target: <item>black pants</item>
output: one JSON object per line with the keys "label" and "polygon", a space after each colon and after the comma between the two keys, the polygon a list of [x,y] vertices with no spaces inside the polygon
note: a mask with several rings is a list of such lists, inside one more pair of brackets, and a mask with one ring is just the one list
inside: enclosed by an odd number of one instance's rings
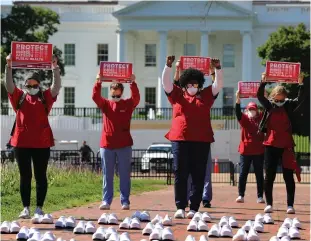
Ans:
{"label": "black pants", "polygon": [[47,191],[47,171],[48,161],[50,157],[50,148],[15,148],[15,156],[18,164],[20,175],[20,191],[22,202],[24,207],[30,207],[31,190],[32,170],[31,163],[32,159],[34,169],[34,173],[36,182],[36,188],[37,206],[42,207],[44,203]]}
{"label": "black pants", "polygon": [[175,192],[175,201],[177,209],[181,209],[185,210],[188,204],[187,194],[187,190],[188,178],[191,173],[192,179],[192,193],[190,196],[190,210],[198,211],[202,200],[202,196],[203,192],[207,161],[210,147],[210,143],[202,142],[195,142],[179,141],[177,142],[172,142],[173,163],[174,165],[175,182],[174,186]]}
{"label": "black pants", "polygon": [[[265,149],[265,178],[264,182],[265,186],[265,193],[267,205],[273,205],[273,185],[276,175],[278,165],[281,161],[282,164],[282,157],[284,150],[283,148],[278,148],[270,146],[266,146]],[[284,168],[282,168],[283,172],[283,177],[286,185],[287,197],[287,205],[289,206],[293,206],[294,204],[295,190],[295,183],[293,175],[293,170]]]}
{"label": "black pants", "polygon": [[263,197],[263,190],[264,178],[263,173],[264,159],[264,155],[240,155],[240,160],[239,167],[240,165],[239,186],[238,185],[239,196],[240,196],[244,197],[246,188],[246,184],[251,164],[253,164],[257,185],[257,197]]}

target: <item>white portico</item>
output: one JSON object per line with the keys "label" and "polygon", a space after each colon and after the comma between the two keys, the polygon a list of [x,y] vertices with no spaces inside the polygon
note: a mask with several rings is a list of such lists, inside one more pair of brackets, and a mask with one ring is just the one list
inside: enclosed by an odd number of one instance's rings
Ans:
{"label": "white portico", "polygon": [[[141,72],[149,71],[150,77],[154,78],[153,73],[157,75],[157,108],[168,107],[167,101],[161,86],[161,77],[167,55],[174,55],[177,57],[184,55],[184,49],[182,45],[193,44],[197,47],[196,55],[217,57],[222,60],[222,45],[233,42],[238,43],[238,50],[241,49],[242,56],[236,56],[242,60],[236,62],[241,64],[225,70],[226,86],[234,86],[240,80],[252,80],[252,32],[254,20],[254,14],[250,11],[228,1],[224,2],[212,2],[212,4],[207,2],[170,2],[163,1],[159,2],[142,2],[134,4],[112,14],[119,20],[118,41],[118,60],[135,62],[134,67],[137,77],[144,77],[141,82],[150,81],[147,74]],[[144,66],[146,70],[142,70],[140,65],[135,60],[135,54],[144,50],[135,44],[151,41],[149,39],[156,40],[157,46],[157,62],[155,68],[148,68]]]}

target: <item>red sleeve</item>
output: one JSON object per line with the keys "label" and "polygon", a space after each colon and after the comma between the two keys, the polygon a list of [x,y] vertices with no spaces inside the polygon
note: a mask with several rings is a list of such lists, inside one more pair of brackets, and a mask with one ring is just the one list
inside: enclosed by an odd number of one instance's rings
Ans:
{"label": "red sleeve", "polygon": [[241,120],[239,122],[242,127],[246,127],[246,126],[248,122],[248,116],[247,118],[246,114],[242,113]]}
{"label": "red sleeve", "polygon": [[139,103],[140,101],[140,95],[138,87],[136,82],[134,82],[130,84],[131,96],[132,97],[128,99],[125,101],[130,101],[130,102],[133,106],[134,109]]}
{"label": "red sleeve", "polygon": [[171,93],[167,94],[168,99],[169,101],[172,105],[176,103],[183,95],[183,92],[181,88],[174,84],[173,85],[173,89]]}
{"label": "red sleeve", "polygon": [[48,110],[48,114],[50,112],[52,108],[55,101],[57,100],[57,96],[53,97],[52,96],[51,91],[52,90],[48,89],[44,91],[43,94],[44,98],[46,102],[46,106]]}
{"label": "red sleeve", "polygon": [[106,111],[108,103],[108,100],[104,99],[101,95],[101,82],[99,82],[97,81],[94,86],[93,88],[93,92],[92,97],[93,101],[95,102],[98,107],[99,108],[104,112]]}
{"label": "red sleeve", "polygon": [[211,108],[214,103],[215,99],[212,92],[212,86],[210,86],[205,88],[201,91],[201,96],[204,102],[208,103],[210,106]]}
{"label": "red sleeve", "polygon": [[20,89],[16,87],[15,87],[13,92],[12,94],[8,93],[8,97],[13,108],[16,113],[17,110],[16,109],[19,101],[22,95],[23,95],[23,91]]}

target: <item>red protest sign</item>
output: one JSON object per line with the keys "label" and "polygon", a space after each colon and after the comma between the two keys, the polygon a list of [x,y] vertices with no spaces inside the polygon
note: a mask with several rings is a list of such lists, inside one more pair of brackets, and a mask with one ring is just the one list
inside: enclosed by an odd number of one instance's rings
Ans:
{"label": "red protest sign", "polygon": [[181,56],[180,61],[180,68],[183,70],[190,68],[198,69],[199,70],[205,74],[203,75],[210,75],[210,58],[206,57],[192,56]]}
{"label": "red protest sign", "polygon": [[127,83],[131,82],[132,71],[133,67],[132,68],[132,63],[118,62],[111,62],[101,61],[100,64],[100,76],[103,82],[114,82]]}
{"label": "red protest sign", "polygon": [[267,61],[266,66],[266,80],[269,82],[280,82],[293,83],[297,83],[300,73],[300,63],[285,62],[271,61]]}
{"label": "red protest sign", "polygon": [[12,68],[35,69],[52,69],[53,49],[53,45],[48,43],[28,42],[18,42],[12,41],[11,46]]}
{"label": "red protest sign", "polygon": [[238,84],[238,88],[240,96],[240,98],[257,98],[257,92],[260,85],[260,82],[247,82],[239,81]]}

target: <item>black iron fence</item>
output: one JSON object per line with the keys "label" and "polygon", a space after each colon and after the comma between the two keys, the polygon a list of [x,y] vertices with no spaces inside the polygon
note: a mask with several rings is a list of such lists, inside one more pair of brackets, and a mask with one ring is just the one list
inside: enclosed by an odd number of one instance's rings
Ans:
{"label": "black iron fence", "polygon": [[[170,186],[173,182],[174,177],[172,157],[171,152],[159,151],[152,151],[152,152],[145,150],[134,149],[132,153],[131,168],[131,178],[163,179]],[[96,172],[101,172],[102,168],[102,163],[99,151],[96,154],[92,152],[85,156],[82,156],[80,152],[75,150],[51,150],[50,164],[61,168],[69,166],[73,168],[82,169],[86,168]],[[212,183],[227,183],[231,185],[235,185],[238,183],[239,173],[239,166],[235,165],[231,162],[226,160],[220,160],[216,163],[213,159],[212,178]],[[302,178],[301,183],[310,183],[310,153],[297,153],[297,160],[302,169],[301,178]],[[15,160],[13,151],[1,151],[1,163],[14,162]],[[248,183],[255,183],[256,181],[253,169],[251,168],[248,178]],[[281,168],[278,171],[275,182],[278,183],[284,183]],[[118,175],[118,166],[123,164],[117,161],[115,167],[115,174]]]}

